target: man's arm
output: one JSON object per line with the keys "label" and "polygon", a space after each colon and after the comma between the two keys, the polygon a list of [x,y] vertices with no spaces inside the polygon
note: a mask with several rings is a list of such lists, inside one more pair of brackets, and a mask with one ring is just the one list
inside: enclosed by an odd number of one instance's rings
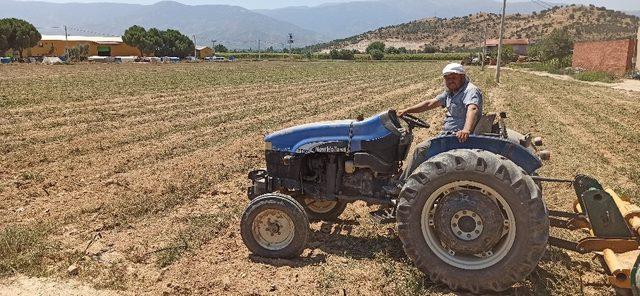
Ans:
{"label": "man's arm", "polygon": [[469,104],[467,107],[467,111],[466,115],[465,124],[463,130],[457,132],[456,135],[460,142],[464,142],[468,139],[469,135],[473,130],[476,123],[477,116],[479,107],[475,104]]}
{"label": "man's arm", "polygon": [[462,131],[458,131],[456,135],[460,142],[465,142],[473,131],[478,118],[479,118],[480,109],[483,104],[483,98],[482,94],[480,90],[476,88],[467,92],[463,100],[463,102],[467,109],[464,127]]}
{"label": "man's arm", "polygon": [[428,110],[434,109],[442,106],[442,105],[441,101],[437,98],[427,100],[408,108],[399,110],[398,109],[397,114],[398,116],[402,116],[403,114],[412,113],[419,113],[424,112]]}

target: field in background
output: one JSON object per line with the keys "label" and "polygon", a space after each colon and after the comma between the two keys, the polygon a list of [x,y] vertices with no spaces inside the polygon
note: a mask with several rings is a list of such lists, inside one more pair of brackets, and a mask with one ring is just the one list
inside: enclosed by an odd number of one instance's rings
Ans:
{"label": "field in background", "polygon": [[[406,259],[393,225],[378,225],[369,218],[366,204],[351,204],[338,224],[315,223],[309,249],[297,260],[269,260],[250,256],[239,236],[239,219],[246,203],[246,171],[263,166],[262,135],[288,126],[316,121],[350,118],[414,104],[443,90],[439,73],[445,62],[423,62],[419,63],[239,62],[159,65],[134,65],[81,64],[66,66],[14,65],[0,67],[0,275],[6,279],[17,273],[33,276],[72,277],[100,289],[158,293],[249,294],[395,294],[403,295],[451,293],[443,286],[431,283]],[[507,111],[509,127],[542,136],[553,157],[540,172],[544,176],[571,177],[577,173],[591,174],[626,196],[640,197],[640,125],[639,94],[506,70],[500,87],[492,82],[493,72],[470,68],[471,78],[485,91],[485,111]],[[580,255],[550,247],[536,271],[506,294],[607,295],[612,293],[600,266],[590,255]],[[575,197],[572,189],[563,185],[544,186],[545,198],[549,208],[569,210]],[[442,125],[443,109],[421,116],[434,124],[431,130],[418,133],[417,142],[434,135]],[[572,234],[554,230],[555,235],[576,239]],[[68,275],[67,268],[77,266],[77,275]]]}
{"label": "field in background", "polygon": [[[309,60],[327,60],[331,59],[329,53],[290,54],[286,53],[232,53],[214,53],[218,56],[229,57],[233,56],[238,59],[245,60],[258,60],[258,58],[265,60]],[[384,60],[393,61],[444,61],[455,60],[460,61],[472,55],[472,53],[458,52],[454,52],[450,53],[427,53],[405,54],[384,54]],[[354,59],[358,61],[370,61],[372,57],[368,54],[355,54]]]}

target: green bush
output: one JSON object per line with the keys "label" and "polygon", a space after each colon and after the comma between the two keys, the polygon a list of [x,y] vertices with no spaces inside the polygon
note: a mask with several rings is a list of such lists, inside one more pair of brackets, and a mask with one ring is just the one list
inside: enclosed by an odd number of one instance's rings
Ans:
{"label": "green bush", "polygon": [[385,45],[383,42],[377,41],[369,44],[366,49],[366,53],[370,55],[373,50],[377,50],[383,53],[384,53],[385,49]]}
{"label": "green bush", "polygon": [[354,52],[350,50],[343,49],[339,50],[334,49],[330,51],[329,55],[331,59],[349,60],[353,60],[354,58]]}
{"label": "green bush", "polygon": [[31,228],[26,226],[16,225],[10,225],[0,231],[0,277],[11,275],[17,273],[24,273],[28,275],[35,275],[40,276],[46,274],[45,258],[52,253],[55,248],[48,240],[44,229],[40,228]]}
{"label": "green bush", "polygon": [[423,53],[436,53],[438,50],[438,48],[434,46],[425,44],[423,51]]}
{"label": "green bush", "polygon": [[372,60],[382,60],[384,57],[384,52],[378,49],[374,49],[370,51],[370,55]]}
{"label": "green bush", "polygon": [[[514,62],[517,60],[517,56],[514,51],[512,46],[508,45],[504,45],[502,48],[501,59],[501,64],[504,65],[509,63]],[[488,54],[489,58],[497,59],[497,50],[489,53]]]}
{"label": "green bush", "polygon": [[585,71],[583,72],[579,72],[574,74],[573,76],[574,78],[582,81],[601,82],[610,83],[615,82],[616,78],[612,75],[608,73],[599,71]]}

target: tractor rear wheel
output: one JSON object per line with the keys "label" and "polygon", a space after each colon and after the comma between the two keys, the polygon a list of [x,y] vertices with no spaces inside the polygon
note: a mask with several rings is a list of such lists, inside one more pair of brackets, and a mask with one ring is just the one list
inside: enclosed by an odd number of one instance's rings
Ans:
{"label": "tractor rear wheel", "polygon": [[243,241],[249,250],[254,254],[265,257],[276,258],[292,258],[300,255],[305,249],[309,233],[309,224],[308,219],[302,205],[293,198],[287,195],[276,193],[268,193],[257,197],[250,202],[243,215],[241,221],[241,234]]}
{"label": "tractor rear wheel", "polygon": [[541,197],[541,191],[532,178],[513,162],[501,156],[482,150],[457,149],[440,154],[421,164],[408,179],[400,194],[397,216],[399,236],[403,242],[404,250],[421,271],[426,273],[432,281],[445,283],[453,290],[465,290],[477,293],[504,291],[524,278],[534,269],[545,251],[549,233],[549,223],[547,211]]}

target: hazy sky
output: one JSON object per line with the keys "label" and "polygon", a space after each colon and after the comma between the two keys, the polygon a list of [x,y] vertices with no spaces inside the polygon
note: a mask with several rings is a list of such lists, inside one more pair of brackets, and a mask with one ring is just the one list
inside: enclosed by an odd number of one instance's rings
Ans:
{"label": "hazy sky", "polygon": [[[224,4],[241,6],[249,9],[268,8],[276,8],[290,6],[303,6],[301,5],[312,6],[319,5],[324,3],[347,2],[354,0],[174,0],[186,4]],[[605,6],[612,9],[621,10],[640,10],[640,0],[545,0],[545,2],[552,3],[559,3],[594,4],[598,6]],[[117,2],[128,3],[151,4],[161,0],[40,0],[48,2]],[[508,2],[517,2],[512,0],[508,0]],[[524,0],[517,0],[518,3]],[[0,0],[1,5],[3,0]]]}

